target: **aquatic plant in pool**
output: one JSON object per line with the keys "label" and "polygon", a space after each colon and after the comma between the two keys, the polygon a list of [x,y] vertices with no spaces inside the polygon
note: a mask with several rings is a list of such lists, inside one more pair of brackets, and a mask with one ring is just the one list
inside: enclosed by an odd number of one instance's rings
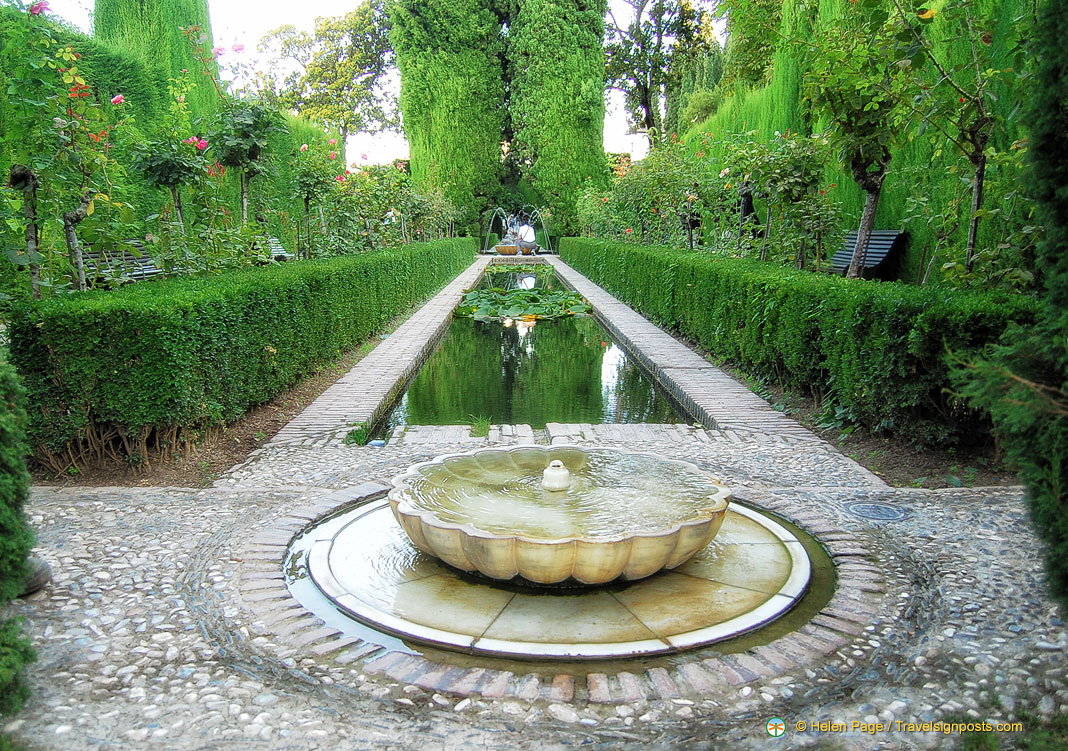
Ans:
{"label": "aquatic plant in pool", "polygon": [[503,319],[523,319],[527,321],[558,318],[589,313],[593,309],[579,294],[567,290],[539,288],[527,289],[495,289],[476,289],[467,293],[453,314],[457,317],[480,320]]}

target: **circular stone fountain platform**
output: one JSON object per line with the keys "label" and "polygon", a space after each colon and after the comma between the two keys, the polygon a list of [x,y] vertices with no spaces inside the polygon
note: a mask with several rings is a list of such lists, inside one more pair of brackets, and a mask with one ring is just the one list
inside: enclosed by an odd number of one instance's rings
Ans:
{"label": "circular stone fountain platform", "polygon": [[403,639],[472,653],[503,656],[570,659],[624,657],[676,652],[718,642],[758,628],[787,612],[804,595],[811,573],[810,561],[801,542],[788,530],[764,514],[737,504],[732,505],[716,539],[687,563],[644,580],[600,587],[542,591],[493,583],[460,572],[416,550],[396,522],[385,500],[352,509],[309,528],[296,544],[308,553],[309,574],[320,591],[347,616]]}

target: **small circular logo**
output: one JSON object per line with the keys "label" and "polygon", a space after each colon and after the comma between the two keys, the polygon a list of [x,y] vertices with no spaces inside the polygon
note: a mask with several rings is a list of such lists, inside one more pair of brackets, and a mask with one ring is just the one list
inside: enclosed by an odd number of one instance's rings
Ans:
{"label": "small circular logo", "polygon": [[766,724],[766,729],[769,736],[774,737],[779,737],[785,734],[786,728],[786,723],[781,717],[773,717],[768,720]]}

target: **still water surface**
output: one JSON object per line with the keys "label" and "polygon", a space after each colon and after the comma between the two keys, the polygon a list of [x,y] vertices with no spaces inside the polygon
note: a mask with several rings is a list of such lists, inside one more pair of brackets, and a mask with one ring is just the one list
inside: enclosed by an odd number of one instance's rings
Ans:
{"label": "still water surface", "polygon": [[528,424],[537,430],[549,422],[580,423],[674,423],[687,421],[592,317],[575,317],[566,319],[538,322],[454,320],[444,337],[387,419],[387,426],[470,424],[477,418],[487,418],[491,424]]}

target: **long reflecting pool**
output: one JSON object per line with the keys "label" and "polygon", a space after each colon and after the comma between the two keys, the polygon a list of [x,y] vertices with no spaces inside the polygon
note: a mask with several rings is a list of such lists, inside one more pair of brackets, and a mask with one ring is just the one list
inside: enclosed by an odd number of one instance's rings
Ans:
{"label": "long reflecting pool", "polygon": [[470,424],[481,417],[493,424],[528,424],[537,429],[549,422],[582,423],[675,423],[688,421],[593,317],[575,317],[550,322],[454,320],[444,337],[384,423],[379,432],[401,425]]}

